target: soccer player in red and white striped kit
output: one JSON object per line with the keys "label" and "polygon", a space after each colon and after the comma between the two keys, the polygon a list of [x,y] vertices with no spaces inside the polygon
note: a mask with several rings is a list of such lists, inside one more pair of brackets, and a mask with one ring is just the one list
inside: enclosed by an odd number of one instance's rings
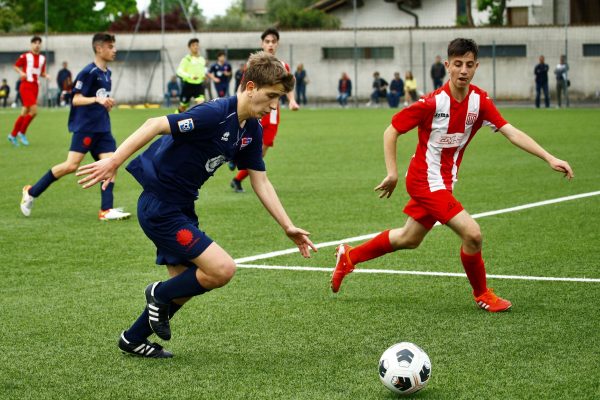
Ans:
{"label": "soccer player in red and white striped kit", "polygon": [[37,100],[39,89],[39,77],[49,78],[46,72],[46,57],[40,53],[42,40],[38,35],[31,38],[31,51],[21,54],[15,63],[14,68],[21,76],[21,82],[19,91],[23,105],[21,113],[15,122],[12,132],[8,136],[9,142],[15,146],[19,145],[17,138],[24,145],[29,145],[28,139],[25,136],[29,125],[37,113]]}
{"label": "soccer player in red and white striped kit", "polygon": [[468,279],[472,287],[475,301],[479,307],[490,312],[507,311],[512,305],[510,301],[500,298],[486,285],[486,274],[482,253],[482,238],[479,226],[452,193],[464,152],[477,131],[484,125],[488,125],[503,135],[514,145],[546,161],[553,170],[563,173],[569,180],[575,175],[567,162],[554,157],[527,135],[504,120],[485,91],[470,84],[478,67],[478,46],[473,40],[459,38],[451,41],[448,47],[448,58],[444,63],[451,79],[444,86],[425,96],[393,116],[391,124],[384,132],[384,151],[387,175],[375,189],[381,192],[379,198],[391,197],[398,181],[396,158],[396,145],[398,136],[418,127],[418,146],[406,173],[406,187],[410,198],[403,211],[409,216],[403,228],[384,231],[372,239],[354,248],[344,244],[338,246],[336,253],[337,261],[331,280],[332,292],[338,292],[344,277],[354,270],[356,264],[402,249],[412,249],[417,248],[436,222],[447,225],[459,236],[462,242],[460,257]]}

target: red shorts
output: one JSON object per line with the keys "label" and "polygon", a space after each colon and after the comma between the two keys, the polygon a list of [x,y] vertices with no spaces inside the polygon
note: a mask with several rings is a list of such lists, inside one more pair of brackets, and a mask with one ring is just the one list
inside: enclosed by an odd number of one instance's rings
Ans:
{"label": "red shorts", "polygon": [[32,106],[37,104],[37,102],[39,87],[37,83],[28,82],[23,80],[20,85],[19,90],[20,95],[23,106],[28,107]]}
{"label": "red shorts", "polygon": [[267,146],[268,147],[273,147],[274,145],[274,141],[277,134],[278,126],[279,125],[268,124],[264,126],[263,127],[263,145]]}
{"label": "red shorts", "polygon": [[445,224],[464,209],[461,203],[453,196],[452,192],[446,190],[442,190],[431,192],[427,189],[420,191],[411,191],[409,194],[411,198],[404,208],[404,213],[411,217],[428,229],[431,229],[438,220],[442,224]]}

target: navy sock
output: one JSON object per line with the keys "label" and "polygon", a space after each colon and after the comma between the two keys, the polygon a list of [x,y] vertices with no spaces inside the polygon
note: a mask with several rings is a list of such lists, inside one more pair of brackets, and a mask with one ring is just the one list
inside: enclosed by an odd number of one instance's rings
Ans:
{"label": "navy sock", "polygon": [[[148,322],[149,314],[146,307],[143,312],[133,324],[125,333],[125,338],[130,341],[134,343],[140,343],[144,342],[147,338],[153,334],[153,332]],[[169,309],[169,319],[171,319],[177,311],[184,307],[171,301]]]}
{"label": "navy sock", "polygon": [[113,192],[114,182],[110,182],[106,190],[102,190],[102,188],[100,188],[101,192],[101,210],[105,210],[112,209],[113,207]]}
{"label": "navy sock", "polygon": [[51,169],[43,176],[38,181],[38,182],[29,189],[29,194],[34,197],[40,196],[51,184],[58,179],[53,175]]}
{"label": "navy sock", "polygon": [[162,302],[169,302],[174,299],[186,297],[193,297],[204,293],[209,290],[205,288],[197,281],[196,274],[197,267],[189,267],[186,271],[168,280],[164,281],[157,285],[154,291],[154,294],[157,299]]}

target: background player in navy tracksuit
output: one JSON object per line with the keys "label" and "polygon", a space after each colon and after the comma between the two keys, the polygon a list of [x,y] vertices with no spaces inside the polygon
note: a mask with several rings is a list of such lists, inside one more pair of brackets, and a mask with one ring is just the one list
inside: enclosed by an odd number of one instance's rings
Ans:
{"label": "background player in navy tracksuit", "polygon": [[294,78],[273,55],[263,52],[250,56],[239,94],[199,105],[184,113],[149,119],[120,146],[112,157],[80,168],[78,175],[89,175],[79,181],[86,188],[102,181],[107,182],[114,177],[119,166],[135,152],[160,134],[164,135],[126,167],[144,188],[138,203],[138,217],[141,227],[157,248],[157,263],[166,265],[171,279],[151,284],[146,288],[146,309],[134,324],[120,335],[119,348],[124,352],[146,357],[172,357],[171,353],[147,339],[153,332],[166,341],[171,337],[169,320],[190,298],[225,285],[232,279],[237,267],[232,257],[200,229],[194,207],[199,189],[223,163],[233,159],[239,167],[248,168],[253,188],[264,206],[297,246],[304,257],[310,257],[309,250],[317,251],[305,230],[295,227],[283,208],[273,187],[267,177],[262,156],[262,129],[257,119],[277,108],[279,97],[293,90]]}
{"label": "background player in navy tracksuit", "polygon": [[217,62],[211,65],[208,74],[213,82],[217,93],[217,97],[222,97],[229,96],[229,85],[232,74],[232,67],[226,60],[224,51],[219,51],[217,55]]}
{"label": "background player in navy tracksuit", "polygon": [[[87,152],[90,152],[95,160],[111,157],[116,149],[116,143],[111,131],[109,112],[115,103],[110,96],[111,86],[111,72],[107,66],[108,62],[113,61],[116,55],[115,36],[105,33],[98,33],[93,36],[92,45],[95,54],[94,62],[89,64],[77,75],[72,93],[73,97],[68,122],[68,130],[73,133],[67,160],[60,164],[53,166],[34,186],[26,185],[22,192],[21,211],[26,216],[30,216],[34,199],[38,197],[55,181],[66,175],[76,171]],[[130,213],[125,213],[119,208],[113,208],[113,196],[114,176],[106,182],[105,189],[101,193],[101,205],[99,213],[99,220],[117,220],[129,218]]]}

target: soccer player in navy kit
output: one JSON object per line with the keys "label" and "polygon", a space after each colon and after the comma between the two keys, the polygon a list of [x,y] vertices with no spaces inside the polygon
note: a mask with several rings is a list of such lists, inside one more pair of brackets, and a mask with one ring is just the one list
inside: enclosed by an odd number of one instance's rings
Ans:
{"label": "soccer player in navy kit", "polygon": [[[55,181],[68,174],[74,173],[89,150],[95,160],[103,159],[112,156],[117,147],[111,132],[109,113],[114,104],[114,100],[110,97],[111,85],[111,72],[107,67],[107,63],[114,60],[116,55],[115,36],[105,33],[98,33],[93,36],[92,45],[95,55],[94,62],[86,66],[78,75],[72,92],[73,96],[68,123],[69,132],[74,132],[66,162],[53,166],[34,186],[26,185],[22,191],[21,211],[26,216],[30,216],[34,200],[38,197]],[[113,208],[113,198],[114,176],[106,182],[105,189],[101,191],[101,207],[99,213],[99,220],[119,220],[129,218],[130,213],[123,212],[121,208]]]}
{"label": "soccer player in navy kit", "polygon": [[152,333],[167,341],[171,336],[169,319],[192,297],[223,286],[231,280],[236,270],[236,264],[230,255],[200,229],[194,207],[199,189],[223,163],[232,160],[249,171],[252,187],[264,206],[298,248],[303,257],[310,257],[310,249],[316,250],[306,231],[296,227],[289,218],[266,174],[262,154],[262,128],[257,120],[277,108],[279,97],[293,90],[294,78],[274,56],[264,52],[259,52],[250,56],[247,70],[241,83],[241,90],[235,96],[217,99],[197,106],[184,113],[149,119],[121,144],[112,157],[81,167],[76,175],[87,175],[78,182],[86,188],[104,180],[103,188],[114,177],[118,168],[134,153],[158,135],[164,135],[126,167],[144,188],[138,203],[138,217],[141,227],[157,248],[156,263],[166,265],[171,279],[150,284],[145,290],[146,308],[129,329],[121,334],[118,345],[123,352],[144,357],[168,358],[173,355],[157,344],[147,340]]}

